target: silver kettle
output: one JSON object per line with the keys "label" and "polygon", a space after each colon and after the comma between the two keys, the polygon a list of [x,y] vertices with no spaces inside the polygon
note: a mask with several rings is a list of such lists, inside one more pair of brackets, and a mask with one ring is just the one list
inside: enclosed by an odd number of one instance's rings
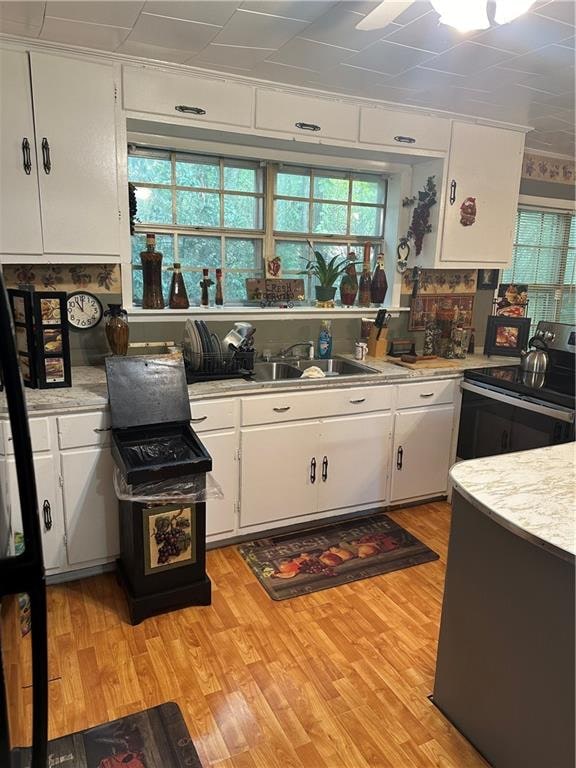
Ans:
{"label": "silver kettle", "polygon": [[546,343],[540,337],[534,337],[528,341],[528,346],[533,348],[521,353],[521,370],[535,374],[544,374],[547,370],[549,359]]}

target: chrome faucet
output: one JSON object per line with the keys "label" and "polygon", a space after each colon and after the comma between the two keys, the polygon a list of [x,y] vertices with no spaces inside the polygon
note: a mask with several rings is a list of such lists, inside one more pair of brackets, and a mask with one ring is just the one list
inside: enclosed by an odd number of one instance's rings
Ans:
{"label": "chrome faucet", "polygon": [[288,353],[296,347],[305,346],[309,347],[308,356],[309,361],[314,359],[314,343],[311,339],[310,341],[298,342],[284,349],[279,352],[279,357],[283,358],[287,357]]}

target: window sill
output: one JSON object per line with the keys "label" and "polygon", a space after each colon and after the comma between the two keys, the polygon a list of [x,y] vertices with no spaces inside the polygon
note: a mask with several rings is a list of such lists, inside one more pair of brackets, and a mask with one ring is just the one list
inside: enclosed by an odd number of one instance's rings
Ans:
{"label": "window sill", "polygon": [[[296,306],[292,308],[269,307],[265,308],[240,306],[227,306],[225,307],[211,307],[207,308],[193,307],[187,310],[173,310],[168,308],[161,310],[152,310],[135,307],[127,309],[130,320],[141,322],[166,322],[183,321],[189,318],[199,318],[213,320],[229,320],[233,318],[240,318],[250,320],[263,320],[286,319],[291,317],[301,319],[337,319],[365,317],[374,317],[379,308],[347,307],[337,307],[330,309]],[[395,307],[386,309],[393,317],[397,317],[401,312],[408,312],[410,307]]]}

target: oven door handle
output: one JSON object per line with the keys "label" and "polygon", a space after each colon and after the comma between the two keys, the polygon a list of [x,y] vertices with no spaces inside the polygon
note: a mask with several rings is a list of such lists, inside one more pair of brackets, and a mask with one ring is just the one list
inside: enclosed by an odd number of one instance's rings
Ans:
{"label": "oven door handle", "polygon": [[526,410],[532,411],[567,423],[573,423],[575,419],[574,412],[564,409],[551,407],[518,397],[507,395],[490,388],[479,386],[465,381],[460,384],[462,389],[468,391]]}

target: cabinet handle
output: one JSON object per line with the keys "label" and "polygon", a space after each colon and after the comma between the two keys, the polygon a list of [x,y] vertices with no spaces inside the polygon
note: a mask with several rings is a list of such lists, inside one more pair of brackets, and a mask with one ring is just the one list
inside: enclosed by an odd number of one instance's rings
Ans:
{"label": "cabinet handle", "polygon": [[420,397],[423,398],[428,398],[433,396],[434,394],[434,392],[431,392],[427,393],[420,393]]}
{"label": "cabinet handle", "polygon": [[402,446],[399,446],[397,450],[397,469],[400,470],[402,469],[403,461],[403,450]]}
{"label": "cabinet handle", "polygon": [[51,506],[49,502],[46,498],[43,503],[42,512],[43,510],[43,515],[45,530],[47,531],[51,530],[52,526]]}
{"label": "cabinet handle", "polygon": [[24,137],[22,141],[23,167],[26,175],[30,175],[32,167],[31,162],[30,148],[30,144],[28,138]]}
{"label": "cabinet handle", "polygon": [[208,417],[209,416],[205,415],[204,416],[196,418],[192,418],[191,421],[191,423],[200,423],[205,421]]}
{"label": "cabinet handle", "polygon": [[111,431],[111,427],[107,427],[109,428],[95,428],[92,430],[96,433],[101,433]]}
{"label": "cabinet handle", "polygon": [[322,479],[325,483],[326,482],[328,478],[328,460],[327,456],[323,456],[322,467]]}
{"label": "cabinet handle", "polygon": [[42,149],[43,165],[44,170],[47,175],[51,173],[51,161],[50,148],[49,143],[46,137],[43,137],[41,145]]}
{"label": "cabinet handle", "polygon": [[175,110],[183,113],[197,115],[206,115],[206,110],[202,108],[198,107],[183,105],[176,105]]}
{"label": "cabinet handle", "polygon": [[321,130],[321,128],[319,125],[302,122],[298,122],[294,125],[299,129],[313,132],[317,132]]}
{"label": "cabinet handle", "polygon": [[452,180],[450,184],[450,194],[449,199],[450,205],[454,204],[456,200],[456,191],[457,185],[455,180]]}
{"label": "cabinet handle", "polygon": [[364,397],[362,398],[354,399],[350,399],[350,401],[348,401],[352,404],[360,404],[364,402],[365,402],[366,398]]}
{"label": "cabinet handle", "polygon": [[316,480],[316,461],[315,457],[313,457],[310,464],[310,480],[312,484],[314,484]]}
{"label": "cabinet handle", "polygon": [[416,139],[412,137],[399,135],[394,137],[394,141],[401,143],[407,143],[411,144],[416,143]]}
{"label": "cabinet handle", "polygon": [[287,412],[289,409],[290,411],[291,406],[284,406],[282,407],[275,407],[272,409],[276,412],[280,413]]}

